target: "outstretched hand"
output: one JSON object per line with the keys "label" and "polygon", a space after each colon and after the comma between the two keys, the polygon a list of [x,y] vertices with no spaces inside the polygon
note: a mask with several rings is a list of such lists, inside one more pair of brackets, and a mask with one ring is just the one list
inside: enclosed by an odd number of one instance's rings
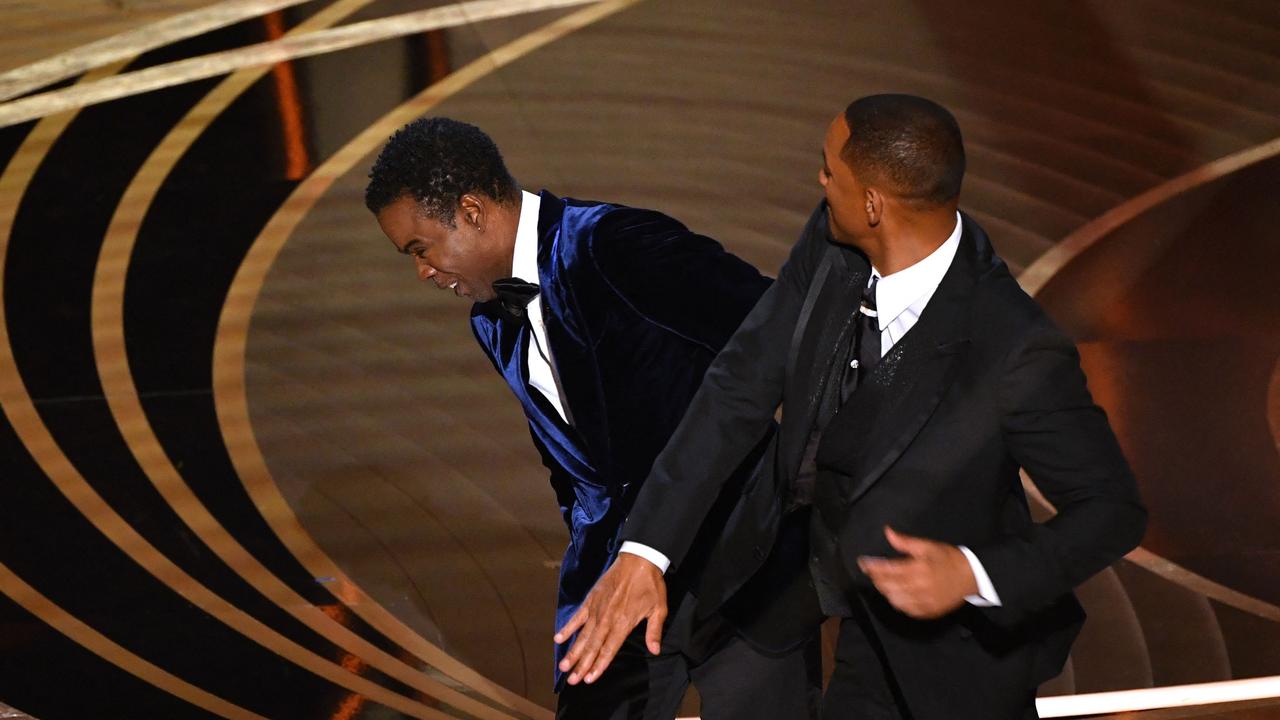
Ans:
{"label": "outstretched hand", "polygon": [[978,593],[977,583],[967,559],[958,547],[932,540],[900,534],[886,526],[885,535],[890,545],[906,557],[892,559],[863,556],[858,558],[858,565],[892,606],[911,617],[919,619],[934,619],[949,613],[962,605],[966,597]]}
{"label": "outstretched hand", "polygon": [[667,615],[666,588],[662,573],[654,564],[639,556],[621,552],[613,564],[597,582],[579,609],[554,636],[556,644],[564,644],[578,631],[578,636],[559,666],[560,671],[569,673],[568,684],[575,685],[582,681],[593,683],[604,672],[634,628],[643,620],[647,621],[645,640],[648,651],[656,655],[660,651],[662,630]]}

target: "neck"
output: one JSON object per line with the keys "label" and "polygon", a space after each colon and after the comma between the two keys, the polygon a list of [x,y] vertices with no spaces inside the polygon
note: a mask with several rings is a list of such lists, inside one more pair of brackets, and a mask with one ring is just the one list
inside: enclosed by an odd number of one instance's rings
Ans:
{"label": "neck", "polygon": [[949,238],[955,227],[955,207],[940,211],[900,216],[894,223],[883,229],[879,236],[868,242],[864,251],[881,276],[887,276],[908,268],[932,254]]}
{"label": "neck", "polygon": [[511,277],[514,272],[514,257],[515,245],[523,199],[523,195],[518,193],[514,202],[508,206],[499,205],[495,217],[494,229],[503,240],[506,259],[506,273],[501,277]]}

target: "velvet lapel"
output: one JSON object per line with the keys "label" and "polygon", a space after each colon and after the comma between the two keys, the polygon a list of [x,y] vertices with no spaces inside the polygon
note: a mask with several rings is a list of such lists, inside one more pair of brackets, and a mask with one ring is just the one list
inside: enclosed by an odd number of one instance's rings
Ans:
{"label": "velvet lapel", "polygon": [[781,449],[787,475],[780,487],[786,487],[797,472],[818,411],[831,361],[842,327],[852,319],[852,311],[860,303],[861,291],[868,281],[870,266],[864,256],[854,250],[830,243],[805,300],[792,343],[787,376]]}
{"label": "velvet lapel", "polygon": [[[611,456],[602,385],[590,340],[578,308],[579,299],[571,282],[571,259],[586,251],[577,246],[589,242],[592,227],[579,227],[577,222],[570,222],[564,201],[544,190],[541,194],[538,228],[538,259],[540,294],[549,345],[573,427],[593,464]],[[598,470],[607,477],[608,468],[597,466]]]}
{"label": "velvet lapel", "polygon": [[956,257],[915,326],[896,344],[828,425],[818,452],[818,464],[847,472],[853,483],[841,493],[846,504],[854,502],[876,483],[901,455],[930,418],[942,398],[969,343],[969,308],[974,285],[981,269],[977,239],[967,222]]}

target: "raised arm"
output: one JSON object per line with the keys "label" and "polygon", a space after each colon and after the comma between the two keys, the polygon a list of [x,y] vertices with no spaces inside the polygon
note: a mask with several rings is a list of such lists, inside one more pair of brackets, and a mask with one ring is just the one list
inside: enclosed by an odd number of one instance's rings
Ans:
{"label": "raised arm", "polygon": [[[708,370],[683,419],[649,475],[624,526],[622,539],[645,544],[661,552],[676,564],[685,556],[701,523],[730,474],[760,438],[781,402],[788,348],[814,269],[827,247],[825,203],[815,210],[778,278],[738,328]],[[642,620],[648,620],[646,639],[651,653],[659,650],[662,624],[666,617],[665,590],[660,569],[639,556],[623,554],[600,579],[577,614],[556,634],[556,642],[565,642],[580,628],[581,632],[560,667],[570,674],[569,683],[591,682],[603,672],[631,630]]]}

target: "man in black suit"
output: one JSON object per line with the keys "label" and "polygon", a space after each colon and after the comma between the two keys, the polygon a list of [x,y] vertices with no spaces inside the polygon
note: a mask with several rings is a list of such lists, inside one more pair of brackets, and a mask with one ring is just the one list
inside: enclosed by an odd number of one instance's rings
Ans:
{"label": "man in black suit", "polygon": [[[573,614],[600,574],[617,555],[646,551],[619,541],[621,525],[656,456],[680,420],[707,367],[771,282],[718,243],[655,211],[526,192],[511,177],[495,143],[478,127],[446,118],[423,118],[406,125],[389,140],[372,169],[365,202],[396,249],[411,258],[419,278],[472,301],[471,326],[481,348],[523,407],[534,444],[546,466],[570,536],[560,570],[556,627]],[[558,718],[671,720],[690,681],[699,689],[706,717],[810,720],[810,694],[816,694],[812,657],[797,651],[783,656],[760,654],[718,616],[696,623],[684,591],[700,575],[696,550],[671,577],[671,603],[677,610],[666,635],[633,633],[611,672],[592,685],[570,683],[557,671]],[[727,487],[747,481],[774,429],[769,422],[758,428],[756,453],[745,452]],[[704,523],[714,538],[739,495],[731,490]]]}
{"label": "man in black suit", "polygon": [[[858,99],[831,123],[825,139],[820,179],[825,195],[775,282],[712,365],[681,424],[658,460],[624,527],[623,538],[656,550],[676,569],[691,547],[699,520],[758,431],[782,405],[781,428],[766,457],[774,472],[744,488],[741,508],[720,537],[699,593],[701,613],[719,607],[732,591],[755,575],[725,610],[742,616],[761,644],[783,645],[827,616],[842,617],[834,673],[823,704],[823,718],[913,718],[917,720],[1011,720],[1035,717],[1036,686],[1060,672],[1084,615],[1071,590],[1137,545],[1147,518],[1131,474],[1102,411],[1091,400],[1074,345],[1019,287],[979,226],[957,209],[965,158],[959,128],[951,114],[931,101],[903,94]],[[603,576],[565,630],[582,628],[561,669],[589,682],[608,664],[619,637],[644,618],[661,621],[663,574],[640,557],[625,557]],[[1058,511],[1047,524],[1032,523],[1018,469],[1024,469]]]}

